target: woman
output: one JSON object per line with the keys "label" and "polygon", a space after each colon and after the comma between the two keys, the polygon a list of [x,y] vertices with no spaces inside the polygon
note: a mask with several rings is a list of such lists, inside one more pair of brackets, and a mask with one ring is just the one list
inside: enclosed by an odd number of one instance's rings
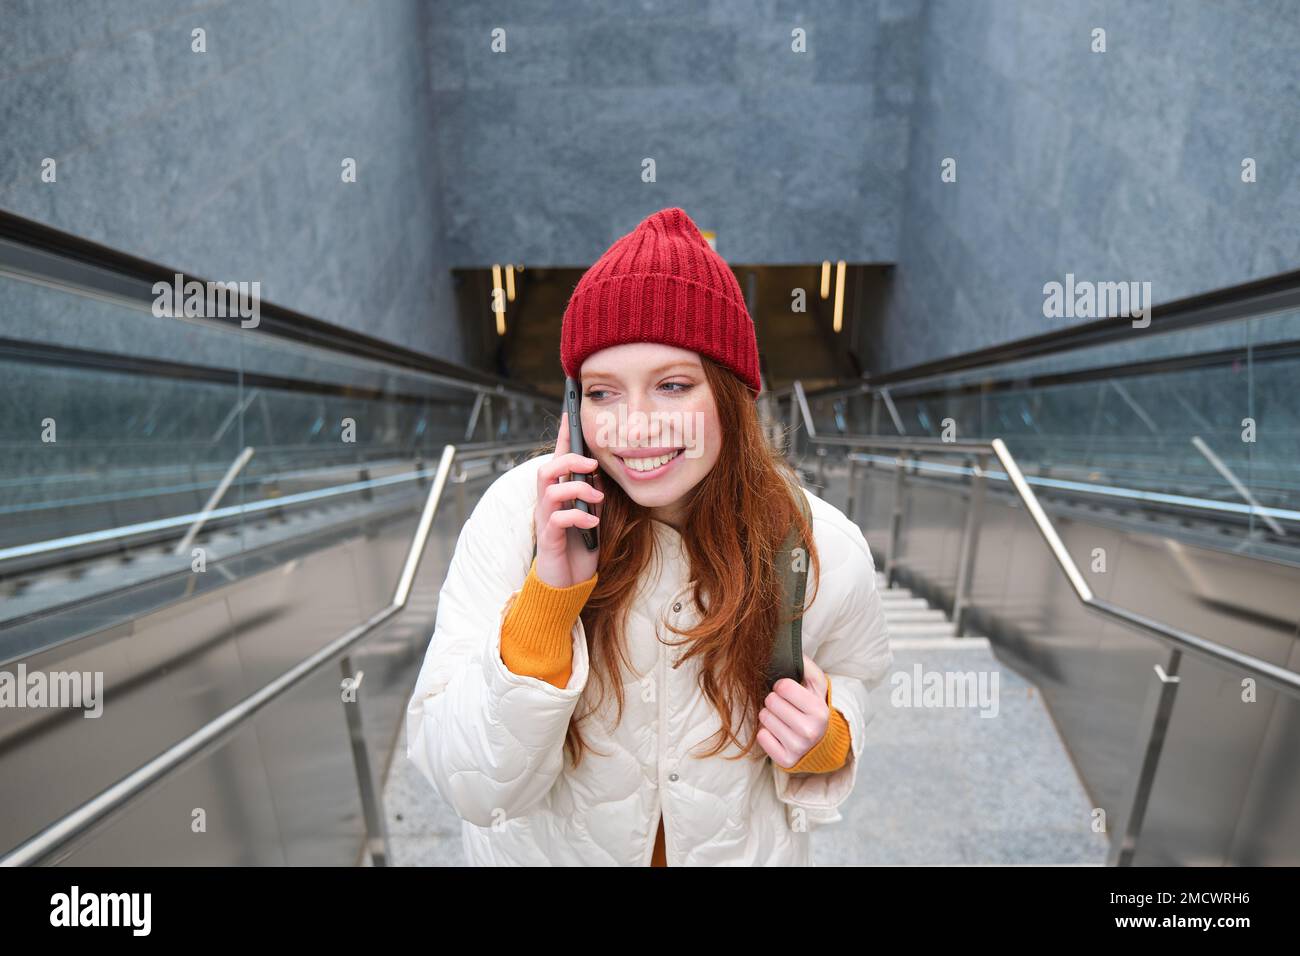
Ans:
{"label": "woman", "polygon": [[[570,449],[565,418],[554,450],[513,468],[490,485],[463,528],[439,600],[436,628],[407,711],[408,756],[463,819],[463,847],[470,864],[577,865],[812,865],[809,829],[841,819],[837,809],[854,788],[869,715],[868,694],[892,663],[871,554],[858,528],[830,504],[805,491],[812,518],[809,529],[758,423],[754,399],[760,389],[755,331],[733,274],[681,208],[651,214],[584,274],[565,309],[560,353],[565,372],[582,383],[582,429],[591,458]],[[784,608],[778,552],[792,526],[808,547],[808,599],[802,619],[805,682],[784,678],[769,687],[763,675]],[[599,548],[588,552],[578,531],[599,527]],[[567,479],[574,473],[594,474],[594,485]]]}

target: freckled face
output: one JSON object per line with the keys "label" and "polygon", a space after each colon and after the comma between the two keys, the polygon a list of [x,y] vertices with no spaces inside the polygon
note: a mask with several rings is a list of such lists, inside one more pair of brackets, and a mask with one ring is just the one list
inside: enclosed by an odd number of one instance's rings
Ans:
{"label": "freckled face", "polygon": [[716,405],[697,352],[657,343],[631,343],[603,349],[587,357],[580,370],[583,429],[589,452],[634,501],[646,508],[672,510],[709,473],[720,455],[720,433]]}

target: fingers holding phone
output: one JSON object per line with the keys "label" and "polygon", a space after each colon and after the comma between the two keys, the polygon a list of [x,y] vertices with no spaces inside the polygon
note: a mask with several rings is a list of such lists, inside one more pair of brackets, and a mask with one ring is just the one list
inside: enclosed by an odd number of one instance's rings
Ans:
{"label": "fingers holding phone", "polygon": [[[598,550],[590,550],[582,538],[582,531],[593,531],[598,525],[603,492],[588,482],[598,469],[597,460],[570,450],[567,409],[561,419],[554,456],[539,468],[535,525],[537,544],[536,573],[543,582],[553,587],[567,587],[590,579],[597,567]],[[586,503],[592,513],[581,510],[575,505],[579,501]]]}

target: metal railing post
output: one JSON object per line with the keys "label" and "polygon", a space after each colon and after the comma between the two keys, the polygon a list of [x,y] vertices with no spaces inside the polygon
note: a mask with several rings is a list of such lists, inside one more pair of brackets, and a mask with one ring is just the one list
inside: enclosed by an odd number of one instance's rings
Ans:
{"label": "metal railing post", "polygon": [[896,459],[896,469],[894,487],[894,497],[887,557],[885,569],[886,587],[893,587],[897,564],[897,558],[903,514],[903,500],[905,489],[905,472],[911,461],[909,457],[906,462],[901,454]]}
{"label": "metal railing post", "polygon": [[880,394],[897,432],[900,435],[906,435],[906,430],[888,387],[881,390]]}
{"label": "metal railing post", "polygon": [[810,439],[816,439],[817,431],[801,380],[796,380],[792,387],[793,400],[798,404],[798,412],[801,416],[806,430]]}
{"label": "metal railing post", "polygon": [[1112,835],[1107,863],[1112,866],[1131,866],[1135,855],[1154,780],[1166,738],[1180,681],[1178,673],[1182,652],[1175,648],[1170,651],[1166,668],[1155,665],[1156,682],[1151,686],[1139,725],[1139,737],[1137,743],[1137,763],[1124,804],[1128,810],[1121,832]]}
{"label": "metal railing post", "polygon": [[982,521],[986,476],[987,455],[979,455],[973,463],[971,484],[958,561],[958,575],[955,589],[952,619],[956,636],[964,636],[966,612],[968,608],[975,561],[978,548],[978,539]]}
{"label": "metal railing post", "polygon": [[863,461],[863,473],[859,481],[859,485],[862,491],[860,508],[862,516],[860,524],[865,534],[868,533],[873,511],[875,488],[875,483],[873,478],[874,470],[874,463],[868,459]]}
{"label": "metal railing post", "polygon": [[386,867],[389,861],[388,838],[382,802],[382,793],[376,782],[361,718],[359,688],[365,672],[354,671],[350,655],[342,658],[340,664],[344,682],[351,682],[352,699],[343,701],[345,716],[361,802],[368,847],[373,867]]}
{"label": "metal railing post", "polygon": [[455,486],[455,495],[457,511],[457,528],[463,527],[467,519],[468,513],[465,486],[467,478],[463,468],[458,468],[457,475],[452,479]]}
{"label": "metal railing post", "polygon": [[231,464],[184,536],[174,549],[173,554],[179,556],[186,552],[227,491],[232,482],[254,454],[253,447],[245,447]]}
{"label": "metal railing post", "polygon": [[848,472],[845,514],[850,521],[854,521],[856,489],[857,460],[850,453],[847,457],[849,469]]}
{"label": "metal railing post", "polygon": [[466,426],[464,437],[465,442],[471,441],[477,426],[480,413],[484,403],[485,397],[484,393],[478,391]]}
{"label": "metal railing post", "polygon": [[792,459],[797,455],[799,418],[799,407],[795,396],[792,391],[790,398],[789,431],[788,429],[787,454]]}

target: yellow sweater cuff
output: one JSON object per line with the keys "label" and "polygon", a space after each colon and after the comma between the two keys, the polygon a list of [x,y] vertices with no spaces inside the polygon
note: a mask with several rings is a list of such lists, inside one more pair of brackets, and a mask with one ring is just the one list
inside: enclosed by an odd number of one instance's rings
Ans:
{"label": "yellow sweater cuff", "polygon": [[586,581],[562,588],[552,587],[537,577],[535,558],[522,588],[507,607],[502,626],[500,647],[502,661],[513,674],[538,678],[562,689],[567,686],[572,672],[572,631],[581,611],[597,582],[596,574]]}
{"label": "yellow sweater cuff", "polygon": [[[851,736],[846,719],[838,709],[831,707],[830,720],[822,739],[794,765],[785,771],[789,773],[827,773],[840,769],[847,761],[851,747]],[[827,705],[831,706],[831,693],[829,679],[827,685]]]}

